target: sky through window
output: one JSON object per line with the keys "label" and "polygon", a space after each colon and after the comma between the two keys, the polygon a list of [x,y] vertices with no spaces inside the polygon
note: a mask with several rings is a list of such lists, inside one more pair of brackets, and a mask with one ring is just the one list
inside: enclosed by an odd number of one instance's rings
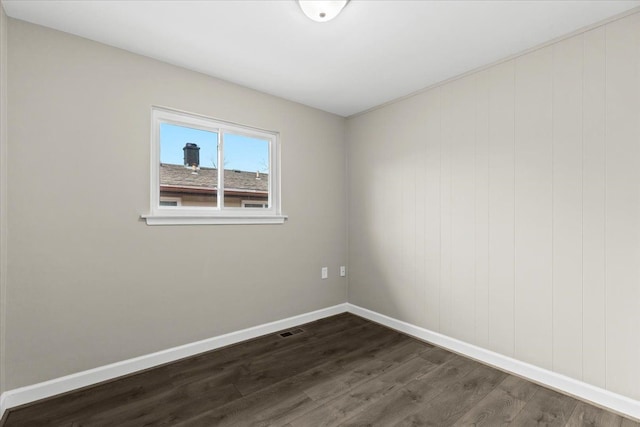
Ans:
{"label": "sky through window", "polygon": [[[186,143],[196,143],[200,148],[199,155],[201,167],[217,167],[217,145],[218,133],[165,123],[161,123],[160,128],[160,163],[184,165],[183,148]],[[269,141],[235,134],[224,133],[224,168],[228,169],[254,172],[269,173]]]}

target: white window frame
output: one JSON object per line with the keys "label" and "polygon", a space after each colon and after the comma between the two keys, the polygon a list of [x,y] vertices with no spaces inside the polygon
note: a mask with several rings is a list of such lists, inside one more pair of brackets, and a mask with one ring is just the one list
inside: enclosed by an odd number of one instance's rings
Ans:
{"label": "white window frame", "polygon": [[[281,211],[280,154],[279,133],[219,120],[204,116],[162,107],[152,107],[151,134],[151,162],[150,209],[148,214],[142,215],[148,225],[193,225],[216,224],[282,224],[287,218]],[[269,207],[262,209],[249,209],[224,207],[224,167],[218,169],[218,207],[210,207],[160,206],[160,126],[163,123],[178,125],[218,133],[218,165],[224,165],[224,132],[267,140],[269,144],[269,167],[268,181]]]}

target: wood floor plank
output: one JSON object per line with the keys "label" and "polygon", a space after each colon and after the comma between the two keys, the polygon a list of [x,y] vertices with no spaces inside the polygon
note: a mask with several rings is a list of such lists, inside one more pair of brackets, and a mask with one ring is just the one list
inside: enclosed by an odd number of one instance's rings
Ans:
{"label": "wood floor plank", "polygon": [[507,393],[515,399],[526,402],[528,402],[535,393],[542,388],[542,387],[519,377],[510,374],[498,387]]}
{"label": "wood floor plank", "polygon": [[[426,364],[418,358],[414,358],[408,364],[406,360],[396,359],[396,363],[402,361],[403,365],[370,382],[359,387],[353,387],[349,390],[343,388],[333,390],[333,396],[327,394],[322,396],[326,401],[333,400],[324,405],[320,405],[300,419],[296,420],[291,424],[300,426],[309,425],[338,425],[351,414],[357,413],[380,399],[398,387],[414,378],[418,378],[431,371],[431,366],[436,367],[435,363]],[[453,353],[448,352],[445,358],[442,349],[428,345],[426,348],[418,352],[418,356],[425,356],[429,353],[436,354],[435,360],[441,363],[456,357]],[[446,369],[447,374],[458,372],[456,366]],[[411,345],[404,348],[412,348]]]}
{"label": "wood floor plank", "polygon": [[328,381],[323,381],[313,385],[303,390],[306,395],[319,404],[343,394],[349,390],[375,377],[396,366],[398,363],[390,362],[379,358],[375,358],[368,361],[359,361],[357,366],[352,369],[331,377]]}
{"label": "wood floor plank", "polygon": [[[304,390],[306,394],[319,404],[335,398],[342,395],[352,389],[417,356],[423,356],[427,353],[434,352],[439,352],[440,349],[431,345],[412,340],[403,344],[399,344],[395,349],[385,349],[386,351],[380,353],[375,359],[368,362],[364,362],[359,366],[340,375],[336,375],[330,380],[311,387]],[[442,357],[437,359],[444,360]],[[421,372],[420,369],[415,372]],[[416,360],[415,362],[422,363]]]}
{"label": "wood floor plank", "polygon": [[454,353],[438,347],[434,347],[432,350],[428,351],[421,352],[419,356],[428,361],[435,364],[440,365],[456,357]]}
{"label": "wood floor plank", "polygon": [[527,403],[517,399],[505,391],[497,387],[453,425],[457,427],[468,426],[489,426],[508,426]]}
{"label": "wood floor plank", "polygon": [[547,427],[564,426],[568,421],[578,402],[578,401],[570,397],[545,388],[541,388],[532,397],[516,418],[512,424],[514,426],[543,426]]}
{"label": "wood floor plank", "polygon": [[[407,383],[392,383],[388,391],[380,386],[373,387],[351,394],[348,399],[334,401],[326,405],[323,412],[327,420],[332,419],[331,423],[327,422],[320,425],[392,425],[417,411],[427,402],[446,390],[447,386],[453,382],[465,376],[481,365],[474,361],[456,356],[440,366],[436,364],[437,368]],[[300,426],[304,425],[303,421]]]}
{"label": "wood floor plank", "polygon": [[576,406],[568,422],[565,427],[618,427],[622,425],[622,417],[587,404],[579,402]]}
{"label": "wood floor plank", "polygon": [[438,365],[430,364],[420,358],[416,357],[389,371],[372,380],[360,385],[314,409],[302,417],[291,422],[294,427],[300,427],[312,425],[317,426],[333,426],[342,425],[344,420],[383,400],[385,396],[401,388],[410,380],[423,375],[438,368]]}
{"label": "wood floor plank", "polygon": [[431,352],[435,348],[433,345],[419,341],[414,339],[410,339],[406,344],[385,355],[385,360],[392,361],[400,363],[414,357],[416,355],[420,355],[424,353]]}
{"label": "wood floor plank", "polygon": [[446,388],[445,392],[441,393],[428,402],[417,412],[407,417],[396,425],[400,426],[413,426],[417,425],[432,426],[451,426],[476,404],[484,399],[508,374],[487,366],[480,366],[469,374],[454,382]]}
{"label": "wood floor plank", "polygon": [[578,402],[578,403],[565,427],[640,427],[640,423],[594,406],[584,402]]}
{"label": "wood floor plank", "polygon": [[[203,410],[212,406],[220,406],[228,402],[238,399],[242,396],[232,384],[221,386],[203,383],[180,387],[167,394],[163,399],[152,398],[137,404],[118,407],[92,415],[82,422],[82,426],[93,426],[97,427],[108,425],[112,419],[122,419],[118,427],[134,427],[150,425],[173,425],[177,422],[187,418],[195,412]],[[71,417],[60,421],[73,421],[76,417]]]}

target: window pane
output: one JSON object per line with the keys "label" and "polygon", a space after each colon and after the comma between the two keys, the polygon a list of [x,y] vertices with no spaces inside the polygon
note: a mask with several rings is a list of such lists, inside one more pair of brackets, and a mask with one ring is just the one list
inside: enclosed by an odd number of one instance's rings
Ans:
{"label": "window pane", "polygon": [[160,128],[160,198],[180,198],[180,207],[217,207],[217,168],[218,134],[214,132],[197,129],[165,123],[161,123]]}
{"label": "window pane", "polygon": [[[232,208],[245,208],[252,209],[268,207],[269,199],[269,141],[262,139],[233,134],[224,133],[224,206]],[[248,206],[243,201],[252,201]]]}

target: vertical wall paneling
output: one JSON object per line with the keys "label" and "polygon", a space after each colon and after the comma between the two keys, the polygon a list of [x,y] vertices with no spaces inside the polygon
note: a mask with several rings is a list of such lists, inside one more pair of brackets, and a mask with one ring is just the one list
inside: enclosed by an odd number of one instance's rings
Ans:
{"label": "vertical wall paneling", "polygon": [[[386,171],[385,181],[386,185],[385,190],[390,207],[387,218],[391,218],[388,228],[389,233],[386,246],[387,254],[382,263],[390,262],[390,269],[387,278],[387,289],[391,288],[392,284],[401,283],[394,293],[389,290],[386,297],[395,304],[395,315],[407,316],[410,308],[407,296],[407,276],[403,271],[403,232],[403,220],[407,220],[403,214],[404,176],[406,138],[404,133],[398,128],[391,128],[387,141],[394,147],[385,153],[386,161],[391,161],[390,167]],[[392,214],[391,211],[398,211],[400,215]]]}
{"label": "vertical wall paneling", "polygon": [[489,103],[488,109],[489,127],[489,181],[488,186],[489,212],[488,217],[489,261],[489,349],[510,356],[514,354],[514,172],[514,85],[515,65],[513,60],[488,69]]}
{"label": "vertical wall paneling", "polygon": [[415,285],[414,283],[416,293],[414,303],[416,305],[415,314],[417,318],[416,324],[425,328],[425,319],[427,315],[424,305],[427,298],[427,286],[426,271],[427,265],[426,242],[426,209],[427,193],[426,189],[427,169],[427,147],[428,143],[427,138],[426,126],[424,118],[427,114],[428,108],[420,98],[421,103],[416,106],[417,117],[415,119],[419,124],[419,129],[412,139],[412,148],[411,153],[414,159],[415,187],[414,195],[415,199]]}
{"label": "vertical wall paneling", "polygon": [[440,95],[442,90],[438,88],[425,94],[425,104],[426,108],[424,120],[426,145],[425,172],[425,272],[425,299],[424,303],[425,317],[425,327],[435,331],[440,331],[440,287],[441,265],[441,121]]}
{"label": "vertical wall paneling", "polygon": [[638,309],[639,296],[640,224],[639,186],[640,182],[639,116],[638,69],[638,32],[640,15],[636,14],[608,25],[606,31],[606,234],[606,370],[607,388],[640,399],[640,359],[638,339],[640,335]]}
{"label": "vertical wall paneling", "polygon": [[456,123],[453,116],[452,96],[450,86],[446,86],[441,89],[441,175],[440,179],[441,187],[440,194],[441,200],[440,204],[441,210],[441,240],[440,296],[440,332],[451,335],[452,329],[452,322],[451,301],[452,297],[451,288],[452,244],[452,223],[451,219],[452,189],[452,138],[451,131]]}
{"label": "vertical wall paneling", "polygon": [[[365,114],[348,119],[348,127],[359,130],[349,137],[350,152],[363,159],[375,152],[373,163],[382,165],[372,180],[351,176],[351,185],[379,188],[384,197],[376,199],[377,209],[352,209],[351,223],[377,218],[367,238],[351,235],[351,241],[365,243],[350,248],[351,264],[374,267],[373,272],[351,274],[349,301],[482,347],[636,399],[640,399],[640,141],[640,13],[636,13]],[[391,137],[401,137],[396,152],[390,153],[386,144]]]}
{"label": "vertical wall paneling", "polygon": [[489,99],[488,71],[484,71],[475,76],[475,225],[475,338],[475,343],[483,347],[488,347],[489,337],[489,306],[488,301],[489,293],[489,273],[488,269],[489,249],[488,241],[489,201]]}
{"label": "vertical wall paneling", "polygon": [[453,119],[446,124],[452,128],[446,132],[451,135],[451,246],[452,260],[451,264],[452,336],[467,342],[475,342],[475,263],[474,259],[475,239],[474,225],[475,201],[475,104],[467,99],[475,90],[475,80],[473,76],[451,83],[451,111]]}
{"label": "vertical wall paneling", "polygon": [[[399,240],[400,230],[400,218],[396,213],[401,202],[399,189],[401,184],[399,163],[401,159],[399,149],[387,150],[387,144],[391,141],[396,142],[395,128],[391,127],[385,129],[380,136],[386,142],[381,146],[372,148],[377,151],[374,163],[368,166],[376,168],[375,186],[370,191],[379,191],[381,195],[380,204],[376,206],[379,213],[377,227],[381,237],[376,243],[378,255],[373,262],[369,264],[369,268],[377,268],[383,292],[377,295],[377,303],[382,306],[389,303],[393,306],[392,315],[399,315],[398,298],[390,294],[389,290],[394,282],[398,281],[399,276],[400,250]],[[384,165],[382,168],[377,165]]]}
{"label": "vertical wall paneling", "polygon": [[583,232],[582,236],[583,246],[582,276],[583,280],[583,377],[585,381],[600,387],[605,387],[605,206],[605,48],[605,28],[601,27],[584,34],[583,108]]}
{"label": "vertical wall paneling", "polygon": [[[400,209],[401,215],[400,227],[402,232],[395,238],[399,239],[400,251],[399,270],[398,274],[404,291],[399,294],[400,298],[399,304],[401,312],[409,322],[415,324],[419,323],[421,317],[418,310],[419,296],[416,279],[416,241],[418,237],[416,231],[416,169],[419,150],[415,142],[420,140],[420,132],[408,132],[406,126],[396,129],[395,139],[390,145],[398,149],[400,157],[398,173],[401,179],[400,187],[396,187],[400,193],[401,201]],[[415,108],[409,108],[413,113],[405,117],[408,122],[418,123],[419,110],[415,106],[416,98],[408,100]]]}
{"label": "vertical wall paneling", "polygon": [[577,378],[582,378],[582,210],[582,108],[583,36],[577,36],[553,45],[553,247],[553,367],[555,371]]}
{"label": "vertical wall paneling", "polygon": [[545,48],[516,59],[515,146],[515,338],[515,356],[523,360],[550,369],[552,362],[552,160],[552,48]]}

